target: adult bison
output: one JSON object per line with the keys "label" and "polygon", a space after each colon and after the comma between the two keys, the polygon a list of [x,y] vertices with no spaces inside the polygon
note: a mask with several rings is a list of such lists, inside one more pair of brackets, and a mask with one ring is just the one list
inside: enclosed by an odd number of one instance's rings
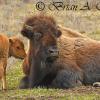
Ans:
{"label": "adult bison", "polygon": [[[45,16],[37,15],[39,16],[34,16],[28,19],[25,23],[21,32],[22,35],[27,37],[30,41],[30,47],[27,56],[24,61],[23,67],[25,75],[25,77],[23,77],[20,83],[20,88],[31,88],[39,86],[44,86],[54,88],[69,88],[81,85],[81,84],[85,84],[85,85],[100,81],[100,43],[94,40],[86,38],[80,37],[74,38],[63,36],[64,35],[61,36],[61,31],[59,30],[53,18]],[[60,37],[60,36],[62,37],[59,40],[59,41],[56,39]],[[25,63],[26,61],[26,65]]]}
{"label": "adult bison", "polygon": [[[64,27],[65,26],[59,25],[58,24],[58,29],[63,33],[61,38],[63,38],[67,36],[67,37],[76,38],[74,37],[86,38],[91,39],[85,35],[82,34],[72,29]],[[24,60],[22,67],[23,65],[23,71],[25,75],[28,75],[30,71],[30,67],[28,63],[28,61],[29,51],[25,59]]]}
{"label": "adult bison", "polygon": [[7,61],[8,57],[11,57],[12,56],[17,58],[24,59],[24,58],[26,55],[24,47],[24,43],[23,45],[22,41],[15,37],[8,38],[8,37],[2,34],[0,34],[0,79],[2,79],[2,86],[3,90],[7,89],[6,82],[6,71]]}

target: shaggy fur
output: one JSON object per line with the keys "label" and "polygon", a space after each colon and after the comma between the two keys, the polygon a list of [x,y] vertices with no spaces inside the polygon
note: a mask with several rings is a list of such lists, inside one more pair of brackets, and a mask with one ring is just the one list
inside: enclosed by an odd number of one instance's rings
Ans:
{"label": "shaggy fur", "polygon": [[[22,32],[22,34],[30,39],[30,47],[27,58],[24,60],[24,64],[23,69],[24,69],[25,77],[21,80],[20,84],[20,88],[31,88],[39,86],[44,86],[54,88],[70,88],[82,85],[83,84],[85,85],[92,84],[95,82],[100,81],[100,52],[100,43],[94,40],[88,38],[78,37],[73,37],[73,38],[62,35],[58,42],[57,41],[57,40],[54,29],[58,30],[56,27],[56,25],[53,19],[49,19],[49,17],[42,16],[33,16],[30,22],[30,19],[29,19],[24,23],[33,26],[32,31],[26,30],[25,27],[23,27]],[[52,62],[46,62],[41,64],[42,58],[44,57],[43,54],[41,59],[42,49],[42,48],[45,44],[45,47],[53,43],[55,43],[55,45],[58,45],[59,54],[59,58],[55,60]],[[37,42],[34,38],[35,38],[34,33],[36,32],[40,32],[43,34],[43,38],[42,36]],[[41,45],[41,48],[38,48],[39,45]],[[54,36],[54,38],[51,38],[51,36]],[[36,23],[32,25],[31,23]],[[25,62],[27,63],[25,67]],[[42,31],[37,31],[40,30]],[[36,43],[37,45],[34,44]],[[33,21],[32,19],[33,17]]]}
{"label": "shaggy fur", "polygon": [[[58,25],[58,29],[62,32],[61,40],[63,38],[69,37],[74,38],[80,37],[81,38],[86,38],[91,39],[85,35],[82,34],[76,31],[69,28],[67,28],[61,25]],[[25,75],[29,75],[30,71],[30,67],[28,62],[29,50],[26,57],[27,58],[25,58],[22,66],[23,68],[23,72]],[[64,42],[65,42],[65,41],[64,40]]]}
{"label": "shaggy fur", "polygon": [[85,35],[81,34],[81,33],[74,30],[70,28],[65,27],[61,25],[58,25],[58,29],[62,32],[63,35],[69,37],[73,38],[77,37],[86,38],[90,38]]}
{"label": "shaggy fur", "polygon": [[26,55],[24,48],[24,44],[21,42],[23,41],[21,41],[17,38],[15,37],[9,38],[6,36],[2,34],[0,34],[0,79],[2,79],[2,89],[5,89],[3,90],[7,89],[6,84],[6,71],[7,61],[8,57],[13,56],[17,58],[23,59]]}

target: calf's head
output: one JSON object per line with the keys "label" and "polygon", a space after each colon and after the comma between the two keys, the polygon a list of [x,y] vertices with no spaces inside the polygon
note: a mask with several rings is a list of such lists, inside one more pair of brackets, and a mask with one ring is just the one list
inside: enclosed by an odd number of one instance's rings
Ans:
{"label": "calf's head", "polygon": [[13,38],[9,38],[9,44],[10,42],[9,51],[9,56],[12,56],[16,58],[23,59],[25,58],[26,54],[24,47],[24,46],[23,42],[16,37],[11,37]]}
{"label": "calf's head", "polygon": [[25,23],[21,32],[21,34],[25,36],[30,39],[30,47],[32,51],[32,54],[35,56],[37,56],[43,60],[47,62],[51,62],[55,60],[57,57],[58,59],[58,55],[59,51],[57,47],[57,38],[60,37],[61,33],[57,28],[56,22],[55,22],[53,18],[45,16],[37,15],[39,16],[34,16],[28,19]]}

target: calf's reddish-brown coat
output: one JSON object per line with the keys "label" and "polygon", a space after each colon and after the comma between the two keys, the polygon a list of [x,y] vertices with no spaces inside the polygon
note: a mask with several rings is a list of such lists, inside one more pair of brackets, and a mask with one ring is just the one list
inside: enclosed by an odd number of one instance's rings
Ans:
{"label": "calf's reddish-brown coat", "polygon": [[2,34],[0,34],[0,78],[2,81],[2,87],[3,89],[7,89],[6,84],[6,71],[7,61],[8,57],[12,56],[17,58],[24,59],[24,58],[26,55],[24,48],[24,43],[23,45],[22,41],[15,37],[8,38],[8,37]]}

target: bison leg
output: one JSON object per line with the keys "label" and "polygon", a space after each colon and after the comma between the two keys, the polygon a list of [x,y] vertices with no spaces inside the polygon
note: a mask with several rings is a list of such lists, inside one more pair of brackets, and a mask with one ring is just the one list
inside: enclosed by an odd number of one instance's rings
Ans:
{"label": "bison leg", "polygon": [[59,71],[56,77],[53,81],[51,85],[51,87],[56,88],[64,88],[62,89],[67,88],[72,88],[73,87],[82,85],[80,77],[80,74],[76,72],[77,73],[71,72],[66,71],[68,70],[63,70]]}
{"label": "bison leg", "polygon": [[7,60],[5,59],[1,61],[0,66],[2,70],[2,76],[1,74],[2,80],[2,89],[5,90],[7,89],[6,76],[6,72]]}
{"label": "bison leg", "polygon": [[2,77],[2,89],[5,90],[7,89],[6,80],[6,76],[5,71]]}
{"label": "bison leg", "polygon": [[20,82],[19,87],[21,89],[27,89],[29,85],[29,81],[28,76],[26,76],[22,78]]}
{"label": "bison leg", "polygon": [[2,81],[2,90],[5,86],[4,85],[5,81],[4,83],[4,76],[3,78],[4,74],[4,71],[3,64],[0,60],[0,78]]}

